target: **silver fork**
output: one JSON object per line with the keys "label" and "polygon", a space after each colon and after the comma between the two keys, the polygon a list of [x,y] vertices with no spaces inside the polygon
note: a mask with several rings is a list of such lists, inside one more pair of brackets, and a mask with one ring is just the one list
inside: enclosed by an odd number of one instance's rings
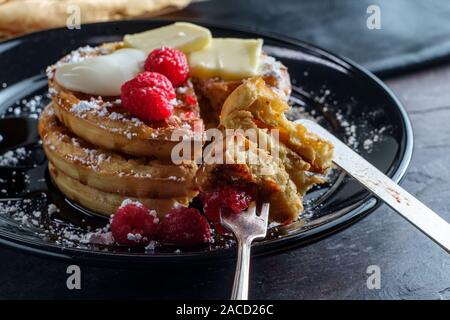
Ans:
{"label": "silver fork", "polygon": [[296,121],[304,126],[310,131],[331,142],[334,146],[334,153],[333,162],[350,175],[407,220],[448,252],[450,254],[450,224],[397,184],[388,177],[329,132],[318,124],[313,121],[305,119]]}
{"label": "silver fork", "polygon": [[235,235],[237,242],[238,253],[237,258],[237,263],[231,298],[231,300],[247,300],[248,297],[250,266],[250,251],[253,240],[266,237],[269,209],[269,203],[262,203],[260,215],[256,215],[256,202],[252,202],[247,210],[239,214],[220,215],[221,224]]}

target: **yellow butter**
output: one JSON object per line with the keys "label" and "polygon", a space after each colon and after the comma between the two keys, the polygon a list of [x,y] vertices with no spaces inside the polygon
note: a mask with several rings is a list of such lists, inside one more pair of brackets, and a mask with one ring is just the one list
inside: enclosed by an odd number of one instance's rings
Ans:
{"label": "yellow butter", "polygon": [[204,78],[219,77],[225,80],[229,80],[240,79],[256,75],[262,48],[263,41],[259,39],[216,38],[213,38],[210,44],[201,50],[192,52],[189,56],[190,72],[193,77]]}
{"label": "yellow butter", "polygon": [[124,40],[125,46],[135,48],[143,51],[147,54],[153,50],[165,46],[175,48],[187,53],[198,50],[200,50],[209,44],[211,40],[211,32],[206,28],[194,24],[182,22],[178,22],[173,24],[159,28],[150,30],[140,33],[125,35]]}

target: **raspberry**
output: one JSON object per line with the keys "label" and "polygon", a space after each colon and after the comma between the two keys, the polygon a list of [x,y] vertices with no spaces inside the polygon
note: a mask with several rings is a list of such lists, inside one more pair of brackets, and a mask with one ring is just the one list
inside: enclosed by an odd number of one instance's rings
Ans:
{"label": "raspberry", "polygon": [[161,73],[144,71],[144,72],[137,74],[136,77],[126,83],[134,88],[156,88],[161,89],[169,100],[176,98],[175,91],[172,84],[168,78]]}
{"label": "raspberry", "polygon": [[210,242],[210,227],[206,218],[201,215],[199,211],[193,208],[175,208],[170,211],[161,222],[160,229],[160,242],[168,245],[185,246],[190,246],[203,244]]}
{"label": "raspberry", "polygon": [[201,193],[200,198],[203,203],[203,209],[206,216],[211,222],[218,233],[222,234],[227,233],[227,230],[220,225],[220,214],[236,214],[241,212],[248,207],[253,198],[249,190],[242,190],[228,186],[206,193]]}
{"label": "raspberry", "polygon": [[189,75],[189,67],[186,55],[182,52],[178,50],[166,47],[161,47],[163,48],[156,49],[151,52],[147,58],[144,65],[144,70],[149,71],[158,72],[164,75],[172,82],[173,86],[178,86],[184,83],[187,79]]}
{"label": "raspberry", "polygon": [[190,106],[195,106],[197,104],[197,100],[195,96],[191,95],[189,95],[185,97],[185,103]]}
{"label": "raspberry", "polygon": [[184,119],[186,119],[187,120],[196,118],[197,116],[194,112],[190,111],[188,111],[184,113]]}
{"label": "raspberry", "polygon": [[147,121],[156,121],[163,120],[171,116],[173,112],[173,106],[170,101],[176,97],[174,89],[169,80],[164,76],[160,74],[152,72],[144,72],[137,75],[135,78],[124,83],[121,88],[121,92],[122,106],[142,120]]}
{"label": "raspberry", "polygon": [[130,202],[126,203],[125,200],[111,220],[111,229],[114,240],[120,245],[139,246],[144,246],[148,244],[150,240],[154,240],[158,234],[159,228],[159,220],[155,212],[150,210],[141,204],[136,202]]}

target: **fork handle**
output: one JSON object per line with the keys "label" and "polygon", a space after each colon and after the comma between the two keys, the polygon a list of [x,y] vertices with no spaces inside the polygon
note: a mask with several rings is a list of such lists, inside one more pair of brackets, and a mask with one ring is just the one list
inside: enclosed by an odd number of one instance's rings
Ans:
{"label": "fork handle", "polygon": [[231,298],[231,300],[248,300],[249,283],[250,265],[250,258],[251,240],[247,239],[238,238],[237,241],[238,250],[237,255],[237,262],[233,287]]}

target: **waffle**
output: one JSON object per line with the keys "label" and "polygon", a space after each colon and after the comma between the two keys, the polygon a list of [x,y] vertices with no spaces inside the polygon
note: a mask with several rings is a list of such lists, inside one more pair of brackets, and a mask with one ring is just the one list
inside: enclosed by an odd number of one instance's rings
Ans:
{"label": "waffle", "polygon": [[[283,223],[297,219],[299,215],[303,210],[303,194],[299,193],[296,186],[290,177],[281,159],[272,156],[266,150],[258,148],[256,144],[249,140],[241,134],[237,133],[223,139],[220,146],[223,146],[223,153],[221,154],[224,164],[209,164],[205,162],[199,169],[196,180],[201,190],[206,192],[214,189],[222,185],[228,185],[250,189],[256,189],[260,201],[270,203],[270,208],[269,217],[271,221]],[[213,155],[217,157],[215,153],[216,148],[212,146],[210,154],[206,155],[208,157]],[[237,159],[246,159],[243,162],[237,161]]]}
{"label": "waffle", "polygon": [[[199,101],[201,111],[201,115],[205,122],[206,128],[216,127],[219,123],[219,118],[223,104],[230,94],[238,87],[242,84],[245,79],[237,80],[224,80],[219,78],[205,79],[199,79],[193,78],[194,85]],[[262,53],[260,60],[260,65],[257,72],[263,77],[264,81],[274,89],[283,98],[287,100],[291,92],[291,86],[289,74],[286,67],[272,57]]]}
{"label": "waffle", "polygon": [[[286,118],[285,113],[289,108],[287,102],[283,99],[267,85],[262,78],[256,77],[243,82],[240,86],[233,91],[224,103],[220,116],[220,122],[228,128],[232,129],[241,122],[245,121],[249,123],[253,123],[257,128],[275,129],[279,130],[279,137],[281,142],[288,148],[295,152],[311,165],[310,170],[314,172],[323,173],[331,166],[333,151],[333,145],[310,132],[302,125],[293,123]],[[241,111],[248,111],[240,115],[246,115],[244,120],[234,116],[238,121],[229,121],[234,113]]]}
{"label": "waffle", "polygon": [[194,163],[181,165],[168,164],[156,159],[150,160],[143,158],[127,158],[120,154],[96,147],[84,141],[73,134],[59,122],[55,114],[53,106],[49,105],[43,111],[39,123],[39,133],[42,139],[44,149],[48,159],[55,167],[73,179],[79,180],[86,185],[104,192],[116,193],[126,196],[153,198],[188,197],[193,198],[197,193],[193,180],[197,167]]}
{"label": "waffle", "polygon": [[186,207],[191,199],[186,197],[184,198],[149,198],[125,196],[115,193],[104,192],[98,189],[96,189],[82,183],[78,180],[72,178],[56,168],[50,161],[49,164],[49,172],[52,179],[56,186],[70,199],[89,209],[102,215],[109,216],[115,213],[125,199],[129,199],[133,201],[139,201],[147,207],[156,211],[159,217],[163,217],[167,213],[174,207],[181,205]]}
{"label": "waffle", "polygon": [[181,130],[194,141],[202,139],[203,126],[198,105],[188,105],[183,102],[188,95],[195,96],[192,84],[188,81],[183,90],[177,89],[177,97],[174,107],[174,115],[167,120],[154,122],[144,122],[133,116],[121,106],[120,97],[99,97],[69,90],[57,83],[54,76],[54,71],[56,67],[70,61],[81,59],[109,53],[121,47],[120,43],[105,45],[87,50],[82,48],[63,58],[48,69],[49,87],[56,115],[63,124],[79,137],[90,143],[109,150],[118,151],[133,156],[153,157],[164,160],[170,159],[172,149],[180,141],[172,139],[172,133],[176,130]]}
{"label": "waffle", "polygon": [[289,175],[291,179],[295,184],[299,195],[303,196],[313,185],[323,183],[324,181],[320,176],[308,174],[311,166],[308,162],[304,161],[302,157],[289,148],[283,143],[279,141],[274,141],[274,139],[269,133],[267,129],[257,127],[251,112],[244,110],[239,110],[232,113],[222,119],[221,126],[222,130],[229,129],[239,129],[246,130],[251,129],[256,131],[258,137],[266,142],[266,150],[271,150],[273,145],[277,147],[277,156],[283,164],[284,168]]}
{"label": "waffle", "polygon": [[[287,102],[260,78],[247,79],[229,95],[222,108],[220,116],[220,128],[225,135],[228,129],[233,129],[240,134],[240,140],[228,135],[222,142],[224,146],[223,153],[223,164],[203,164],[200,168],[196,178],[201,190],[215,189],[218,183],[247,188],[256,188],[259,200],[270,203],[270,209],[269,216],[272,221],[286,223],[297,219],[299,215],[303,210],[303,198],[307,190],[315,184],[324,182],[322,177],[311,172],[323,173],[330,167],[333,150],[332,145],[309,132],[303,127],[293,123],[285,118],[284,113],[288,108]],[[253,130],[253,137],[257,137],[258,141],[251,141],[243,134],[252,132],[246,130]],[[275,139],[270,133],[268,129],[277,129],[279,133],[279,139]],[[216,156],[215,140],[210,148],[212,156]],[[237,159],[244,159],[243,163],[231,163]],[[259,157],[257,161],[251,160]]]}

